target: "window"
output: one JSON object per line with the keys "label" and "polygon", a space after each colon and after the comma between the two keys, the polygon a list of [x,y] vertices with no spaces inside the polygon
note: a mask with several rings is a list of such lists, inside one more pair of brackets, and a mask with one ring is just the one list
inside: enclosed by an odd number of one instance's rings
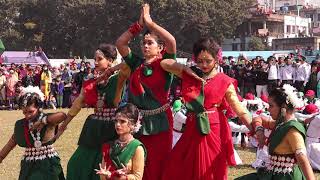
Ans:
{"label": "window", "polygon": [[296,26],[292,26],[292,33],[295,33],[296,31]]}
{"label": "window", "polygon": [[291,27],[292,26],[288,25],[286,27],[287,30],[286,31],[287,33],[291,33]]}

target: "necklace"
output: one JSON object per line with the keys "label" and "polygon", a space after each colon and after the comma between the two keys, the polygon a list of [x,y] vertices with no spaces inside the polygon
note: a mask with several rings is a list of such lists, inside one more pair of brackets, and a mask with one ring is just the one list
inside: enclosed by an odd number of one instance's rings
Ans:
{"label": "necklace", "polygon": [[127,140],[125,141],[122,141],[118,139],[116,140],[116,144],[118,144],[121,149],[122,149],[128,145],[134,138],[132,137]]}
{"label": "necklace", "polygon": [[[36,137],[34,134],[32,130],[29,130],[30,133],[33,139],[34,143],[34,147],[37,149],[41,147],[42,145],[41,139],[40,136],[40,130],[37,130]],[[29,122],[29,129],[33,126],[33,122]]]}

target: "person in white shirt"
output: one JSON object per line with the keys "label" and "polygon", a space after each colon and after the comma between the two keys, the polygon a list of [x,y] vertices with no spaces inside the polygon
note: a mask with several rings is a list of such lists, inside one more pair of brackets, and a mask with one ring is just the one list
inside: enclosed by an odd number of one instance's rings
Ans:
{"label": "person in white shirt", "polygon": [[278,87],[279,72],[279,68],[278,65],[275,60],[275,57],[271,56],[268,59],[269,68],[268,69],[268,90],[269,92]]}
{"label": "person in white shirt", "polygon": [[286,84],[294,85],[293,84],[293,78],[295,73],[295,69],[292,65],[292,61],[291,58],[287,57],[284,61],[285,61],[285,65],[281,67],[280,68],[280,81],[281,85]]}
{"label": "person in white shirt", "polygon": [[305,61],[305,58],[301,58],[297,59],[297,65],[294,78],[294,87],[300,92],[304,92],[304,88],[306,85],[308,81],[310,72],[309,73],[310,69]]}
{"label": "person in white shirt", "polygon": [[307,156],[313,169],[318,170],[320,170],[320,130],[319,132],[320,126],[320,118],[319,111],[316,105],[312,104],[308,104],[310,105],[307,105],[304,111],[305,114],[310,114],[312,117],[304,120],[305,124],[308,124],[307,128],[306,137],[307,135],[306,140]]}

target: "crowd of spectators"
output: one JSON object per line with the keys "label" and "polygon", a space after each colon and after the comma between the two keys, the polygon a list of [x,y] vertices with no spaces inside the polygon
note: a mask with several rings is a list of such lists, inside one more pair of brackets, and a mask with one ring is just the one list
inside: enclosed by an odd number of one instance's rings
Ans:
{"label": "crowd of spectators", "polygon": [[34,86],[38,86],[45,95],[45,99],[44,108],[68,108],[80,92],[83,80],[94,77],[97,74],[89,62],[82,61],[81,63],[60,64],[60,67],[51,67],[47,65],[37,65],[33,66],[28,64],[12,64],[10,65],[0,64],[0,105],[1,109],[6,109],[10,110],[18,108],[18,96],[22,87]]}

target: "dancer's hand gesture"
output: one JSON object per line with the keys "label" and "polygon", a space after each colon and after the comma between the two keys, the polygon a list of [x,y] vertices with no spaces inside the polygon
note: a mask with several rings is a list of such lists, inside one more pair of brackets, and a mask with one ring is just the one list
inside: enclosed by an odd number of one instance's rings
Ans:
{"label": "dancer's hand gesture", "polygon": [[99,163],[99,168],[101,169],[97,170],[99,169],[95,169],[96,173],[96,174],[100,175],[105,176],[108,178],[106,179],[110,179],[112,174],[110,171],[111,165],[108,166],[108,168],[106,168],[106,164],[104,160],[104,154],[103,156],[102,163]]}
{"label": "dancer's hand gesture", "polygon": [[143,7],[143,15],[144,13],[143,18],[144,22],[149,29],[151,28],[149,27],[153,24],[153,20],[151,19],[150,12],[150,8],[149,4],[144,4]]}
{"label": "dancer's hand gesture", "polygon": [[144,10],[143,6],[144,8],[144,4],[141,8],[140,16],[138,21],[139,25],[143,27],[144,25]]}

